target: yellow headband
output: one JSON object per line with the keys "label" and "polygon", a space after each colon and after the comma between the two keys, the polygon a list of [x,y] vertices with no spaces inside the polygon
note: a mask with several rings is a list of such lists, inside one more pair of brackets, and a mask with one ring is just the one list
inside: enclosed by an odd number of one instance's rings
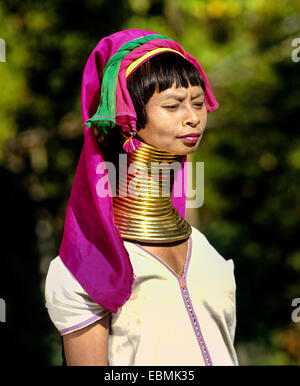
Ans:
{"label": "yellow headband", "polygon": [[155,49],[148,52],[141,57],[132,62],[128,67],[126,71],[126,79],[136,68],[136,67],[146,59],[155,54],[161,52],[166,52],[170,51],[178,54],[184,57],[184,55],[177,51],[173,49],[164,47],[160,47],[160,48]]}

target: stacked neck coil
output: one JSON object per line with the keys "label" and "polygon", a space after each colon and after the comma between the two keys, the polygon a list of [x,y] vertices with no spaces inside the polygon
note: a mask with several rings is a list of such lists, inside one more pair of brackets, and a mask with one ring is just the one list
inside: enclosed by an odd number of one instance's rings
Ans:
{"label": "stacked neck coil", "polygon": [[169,243],[186,239],[191,235],[191,228],[187,221],[177,212],[172,203],[172,191],[177,168],[181,167],[182,156],[169,153],[142,142],[141,146],[134,152],[127,154],[127,164],[119,165],[118,176],[116,186],[116,194],[113,198],[113,205],[115,222],[120,232],[123,239],[156,244],[161,243]]}

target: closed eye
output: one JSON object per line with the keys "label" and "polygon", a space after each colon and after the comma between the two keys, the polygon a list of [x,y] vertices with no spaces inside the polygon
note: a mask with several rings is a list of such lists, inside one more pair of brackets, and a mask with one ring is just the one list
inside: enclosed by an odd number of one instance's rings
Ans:
{"label": "closed eye", "polygon": [[169,109],[174,109],[179,107],[179,106],[177,103],[176,105],[172,105],[164,106],[162,107]]}
{"label": "closed eye", "polygon": [[199,108],[203,107],[204,106],[204,102],[200,102],[202,103],[196,103],[193,105]]}

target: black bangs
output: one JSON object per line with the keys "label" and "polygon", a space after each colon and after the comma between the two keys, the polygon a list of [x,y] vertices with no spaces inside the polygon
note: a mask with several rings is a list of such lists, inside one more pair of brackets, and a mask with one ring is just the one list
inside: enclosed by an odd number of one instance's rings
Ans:
{"label": "black bangs", "polygon": [[146,72],[151,76],[151,83],[154,83],[157,87],[157,91],[160,92],[172,87],[175,83],[176,88],[182,87],[186,88],[190,86],[199,86],[204,87],[204,83],[199,71],[195,68],[193,64],[189,62],[180,55],[173,53],[163,53],[155,56],[144,64]]}
{"label": "black bangs", "polygon": [[181,55],[167,52],[153,57],[144,63],[133,72],[129,77],[127,81],[127,85],[137,116],[137,128],[140,129],[146,124],[146,119],[145,106],[155,91],[161,92],[175,85],[176,88],[182,87],[187,88],[190,86],[201,86],[201,87],[205,93],[205,84],[201,75],[194,65],[182,57]]}

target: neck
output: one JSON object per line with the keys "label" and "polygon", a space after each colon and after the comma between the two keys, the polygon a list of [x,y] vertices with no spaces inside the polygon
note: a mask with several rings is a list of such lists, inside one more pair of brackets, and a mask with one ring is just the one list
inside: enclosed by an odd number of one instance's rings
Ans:
{"label": "neck", "polygon": [[183,217],[182,218],[172,204],[172,193],[176,168],[181,167],[182,156],[169,153],[142,142],[142,144],[134,153],[127,153],[127,160],[119,166],[119,178],[117,178],[116,195],[113,199],[113,205],[115,221],[123,239],[132,241],[145,242],[152,244],[165,244],[180,241],[188,238],[191,232],[191,227]]}

